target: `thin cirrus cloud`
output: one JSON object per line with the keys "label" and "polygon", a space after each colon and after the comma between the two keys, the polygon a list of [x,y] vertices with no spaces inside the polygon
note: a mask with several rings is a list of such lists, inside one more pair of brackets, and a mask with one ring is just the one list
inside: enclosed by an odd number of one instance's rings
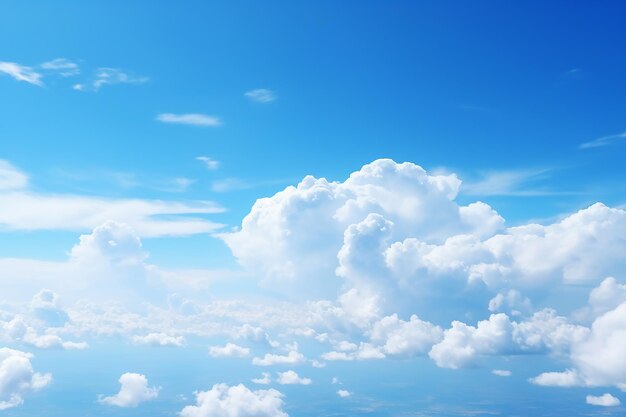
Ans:
{"label": "thin cirrus cloud", "polygon": [[222,125],[222,123],[219,117],[197,113],[178,114],[170,113],[162,113],[157,115],[156,120],[166,123],[190,125],[208,127],[216,127]]}
{"label": "thin cirrus cloud", "polygon": [[97,69],[93,78],[87,82],[75,84],[72,89],[79,91],[91,91],[96,92],[106,85],[125,84],[141,84],[149,81],[149,77],[134,75],[118,68],[101,67]]}
{"label": "thin cirrus cloud", "polygon": [[195,158],[195,159],[202,162],[206,167],[206,168],[210,170],[214,170],[218,169],[220,165],[219,161],[207,156],[199,156]]}
{"label": "thin cirrus cloud", "polygon": [[610,135],[598,138],[588,142],[583,143],[579,145],[579,149],[587,149],[603,147],[612,145],[621,140],[626,138],[626,132]]}
{"label": "thin cirrus cloud", "polygon": [[34,85],[40,86],[40,87],[44,86],[42,79],[42,74],[38,73],[32,68],[28,66],[21,65],[17,63],[13,62],[0,61],[0,73],[3,73],[13,78],[18,81],[22,81]]}
{"label": "thin cirrus cloud", "polygon": [[40,65],[42,69],[54,72],[64,77],[68,77],[73,76],[80,74],[80,69],[78,64],[68,59],[64,58],[57,58],[50,61],[45,62]]}
{"label": "thin cirrus cloud", "polygon": [[260,89],[255,89],[245,92],[244,94],[249,100],[260,103],[267,103],[275,101],[277,97],[275,92],[269,89],[259,88]]}

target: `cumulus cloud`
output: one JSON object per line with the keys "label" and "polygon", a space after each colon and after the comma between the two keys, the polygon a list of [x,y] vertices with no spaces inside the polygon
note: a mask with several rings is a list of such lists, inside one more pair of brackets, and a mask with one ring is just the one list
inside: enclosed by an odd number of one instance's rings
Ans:
{"label": "cumulus cloud", "polygon": [[272,354],[270,353],[265,354],[263,358],[255,357],[252,362],[254,365],[261,366],[285,365],[294,364],[298,364],[304,362],[305,358],[303,354],[295,350],[287,352],[287,355]]}
{"label": "cumulus cloud", "polygon": [[180,417],[288,417],[287,413],[283,411],[284,402],[282,393],[274,389],[253,391],[241,384],[234,386],[229,386],[225,384],[216,384],[209,391],[196,392],[196,404],[185,406],[180,413]]}
{"label": "cumulus cloud", "polygon": [[351,396],[352,395],[349,391],[341,389],[337,391],[337,395],[342,398],[346,398]]}
{"label": "cumulus cloud", "polygon": [[267,385],[271,383],[271,374],[267,372],[263,372],[261,377],[259,378],[255,378],[251,380],[253,383],[263,385]]}
{"label": "cumulus cloud", "polygon": [[300,377],[294,370],[290,370],[288,371],[278,373],[278,378],[277,380],[279,384],[284,385],[308,385],[312,383],[312,379]]}
{"label": "cumulus cloud", "polygon": [[34,372],[30,360],[33,356],[32,354],[16,350],[5,348],[0,348],[0,410],[4,410],[18,406],[24,403],[24,395],[30,392],[39,390],[47,385],[51,382],[52,378],[51,374],[43,374]]}
{"label": "cumulus cloud", "polygon": [[217,117],[198,113],[180,114],[166,113],[162,113],[157,116],[157,120],[165,123],[184,124],[188,125],[201,126],[215,127],[221,125],[221,120]]}
{"label": "cumulus cloud", "polygon": [[163,333],[150,333],[143,336],[137,336],[133,337],[133,342],[137,344],[142,344],[151,346],[164,347],[181,347],[185,345],[185,338],[181,336],[173,336]]}
{"label": "cumulus cloud", "polygon": [[260,89],[255,89],[248,91],[243,94],[252,101],[262,103],[268,103],[276,100],[276,95],[274,91],[268,89],[262,88],[258,88]]}
{"label": "cumulus cloud", "polygon": [[428,353],[432,346],[440,341],[443,336],[443,331],[440,327],[428,322],[420,320],[416,315],[412,315],[408,321],[404,321],[398,318],[397,314],[393,314],[375,322],[371,330],[370,339],[375,342],[383,344],[383,350],[386,355],[407,355],[409,356]]}
{"label": "cumulus cloud", "polygon": [[160,390],[160,388],[154,387],[148,387],[148,380],[144,375],[135,373],[125,373],[118,379],[121,386],[120,390],[116,395],[104,397],[100,396],[98,402],[105,404],[120,407],[135,407],[143,402],[157,398]]}
{"label": "cumulus cloud", "polygon": [[250,352],[250,349],[245,347],[240,346],[233,343],[228,343],[224,346],[211,346],[209,349],[209,354],[213,357],[219,358],[220,357],[236,357],[240,358],[249,356]]}
{"label": "cumulus cloud", "polygon": [[35,85],[39,86],[43,86],[42,75],[34,70],[30,67],[18,64],[19,63],[11,62],[0,61],[0,72],[8,75],[18,81],[23,81]]}
{"label": "cumulus cloud", "polygon": [[619,406],[621,403],[619,399],[608,393],[598,396],[586,395],[586,403],[592,405],[607,407]]}

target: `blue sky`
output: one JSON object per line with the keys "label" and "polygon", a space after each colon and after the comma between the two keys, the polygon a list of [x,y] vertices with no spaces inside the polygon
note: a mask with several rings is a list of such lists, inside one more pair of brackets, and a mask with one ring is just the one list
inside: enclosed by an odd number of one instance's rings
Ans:
{"label": "blue sky", "polygon": [[184,417],[350,415],[420,416],[457,415],[557,415],[565,409],[574,416],[623,414],[626,385],[626,261],[625,134],[626,60],[623,50],[625,7],[622,2],[394,2],[146,2],[19,2],[0,5],[0,306],[0,415],[17,416],[180,415]]}

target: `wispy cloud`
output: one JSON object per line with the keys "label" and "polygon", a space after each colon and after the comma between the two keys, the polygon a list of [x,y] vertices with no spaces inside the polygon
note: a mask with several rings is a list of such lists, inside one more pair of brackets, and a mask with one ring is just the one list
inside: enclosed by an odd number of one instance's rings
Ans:
{"label": "wispy cloud", "polygon": [[252,187],[252,185],[243,180],[236,178],[227,178],[213,181],[211,186],[211,190],[215,192],[225,192],[237,190],[247,189]]}
{"label": "wispy cloud", "polygon": [[276,100],[276,95],[274,91],[267,89],[261,88],[259,89],[255,89],[245,92],[244,95],[252,101],[262,103],[268,103]]}
{"label": "wispy cloud", "polygon": [[215,170],[219,168],[220,164],[220,162],[214,159],[207,156],[198,156],[200,157],[196,157],[196,160],[203,162],[207,169],[211,170]]}
{"label": "wispy cloud", "polygon": [[156,119],[161,122],[191,125],[198,126],[202,126],[215,127],[221,125],[221,120],[217,117],[203,114],[195,113],[183,114],[164,113],[157,115]]}
{"label": "wispy cloud", "polygon": [[626,138],[626,132],[618,134],[610,135],[598,138],[588,142],[583,143],[579,145],[579,149],[586,149],[595,148],[613,145],[616,142]]}
{"label": "wispy cloud", "polygon": [[103,68],[98,68],[93,79],[86,83],[80,83],[73,86],[74,89],[80,91],[97,91],[105,85],[126,84],[140,84],[149,81],[148,77],[132,75],[120,69],[101,67]]}
{"label": "wispy cloud", "polygon": [[529,186],[545,178],[551,170],[544,168],[537,169],[490,171],[482,172],[479,180],[464,183],[462,187],[462,192],[467,195],[480,196],[495,196],[499,195],[516,196],[531,196],[552,195],[557,193],[552,191],[540,188]]}
{"label": "wispy cloud", "polygon": [[40,65],[41,68],[46,70],[53,71],[64,77],[74,76],[80,74],[80,69],[77,63],[74,62],[65,58],[57,58],[50,61],[45,62]]}
{"label": "wispy cloud", "polygon": [[8,75],[18,81],[23,81],[35,85],[39,86],[43,86],[42,75],[34,70],[30,67],[21,65],[13,62],[8,62],[0,61],[0,72]]}
{"label": "wispy cloud", "polygon": [[25,188],[28,183],[28,176],[13,165],[9,162],[4,160],[0,160],[0,190],[12,190],[16,189]]}

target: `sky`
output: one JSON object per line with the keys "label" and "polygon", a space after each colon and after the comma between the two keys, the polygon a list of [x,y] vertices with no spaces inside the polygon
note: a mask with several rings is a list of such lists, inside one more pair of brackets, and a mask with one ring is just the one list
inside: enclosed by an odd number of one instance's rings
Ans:
{"label": "sky", "polygon": [[227,417],[370,416],[618,416],[626,410],[626,171],[626,55],[624,51],[626,5],[622,2],[476,1],[472,2],[282,1],[77,1],[0,3],[0,416],[136,416]]}

